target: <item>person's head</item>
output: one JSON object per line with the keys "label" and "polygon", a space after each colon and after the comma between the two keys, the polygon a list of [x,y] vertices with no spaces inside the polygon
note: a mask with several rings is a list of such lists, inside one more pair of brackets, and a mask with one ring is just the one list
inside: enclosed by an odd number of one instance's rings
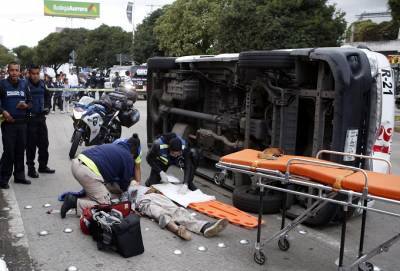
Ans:
{"label": "person's head", "polygon": [[130,71],[125,71],[125,74],[128,78],[130,75]]}
{"label": "person's head", "polygon": [[178,157],[182,155],[182,144],[181,140],[177,137],[173,137],[169,142],[169,152],[172,157]]}
{"label": "person's head", "polygon": [[69,80],[68,82],[68,78],[65,77],[63,81],[65,83],[63,84],[68,84]]}
{"label": "person's head", "polygon": [[139,151],[140,144],[140,140],[137,134],[135,133],[128,139],[128,143],[131,147],[131,155],[132,153],[133,157],[137,157],[140,153],[138,153]]}
{"label": "person's head", "polygon": [[6,76],[6,72],[3,70],[1,70],[0,73],[0,79],[4,79]]}
{"label": "person's head", "polygon": [[39,82],[40,78],[40,70],[39,66],[35,65],[31,65],[29,68],[29,78],[31,81],[31,82],[35,83],[35,84]]}
{"label": "person's head", "polygon": [[92,71],[92,76],[94,76],[95,77],[97,73],[95,72],[97,71]]}
{"label": "person's head", "polygon": [[115,72],[115,76],[118,77],[119,76],[119,72]]}
{"label": "person's head", "polygon": [[56,74],[56,80],[59,81],[61,80],[61,75],[60,74]]}
{"label": "person's head", "polygon": [[11,81],[15,83],[19,81],[18,80],[21,74],[20,69],[20,65],[18,63],[14,62],[10,62],[8,65],[8,74]]}

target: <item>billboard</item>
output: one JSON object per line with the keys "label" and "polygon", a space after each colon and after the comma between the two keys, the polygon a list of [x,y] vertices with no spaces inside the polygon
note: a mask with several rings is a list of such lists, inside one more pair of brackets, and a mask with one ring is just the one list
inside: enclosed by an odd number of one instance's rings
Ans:
{"label": "billboard", "polygon": [[62,1],[44,0],[44,15],[47,16],[68,17],[73,18],[80,18],[91,19],[100,17],[100,3],[82,2]]}

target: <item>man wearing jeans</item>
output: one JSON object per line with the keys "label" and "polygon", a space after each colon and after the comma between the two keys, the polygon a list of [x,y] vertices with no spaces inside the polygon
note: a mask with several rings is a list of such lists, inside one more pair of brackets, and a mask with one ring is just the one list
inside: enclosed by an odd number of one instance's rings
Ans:
{"label": "man wearing jeans", "polygon": [[78,199],[76,196],[69,194],[64,198],[64,202],[61,209],[61,217],[65,218],[66,214],[70,209],[77,208],[80,212],[84,209],[99,204],[110,204],[111,194],[120,194],[127,190],[133,178],[140,180],[140,171],[134,169],[140,166],[140,141],[135,133],[132,137],[124,141],[119,141],[115,144],[105,144],[88,149],[82,152],[77,158],[72,161],[71,169],[74,177],[82,186],[86,193],[86,197]]}

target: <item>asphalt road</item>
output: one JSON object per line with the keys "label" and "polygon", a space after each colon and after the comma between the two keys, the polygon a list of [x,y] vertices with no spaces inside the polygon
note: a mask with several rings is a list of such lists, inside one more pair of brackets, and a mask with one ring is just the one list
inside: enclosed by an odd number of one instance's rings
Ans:
{"label": "asphalt road", "polygon": [[[263,267],[253,262],[253,251],[256,232],[231,225],[219,237],[208,239],[196,235],[191,242],[183,241],[166,231],[160,229],[156,223],[146,218],[142,218],[141,225],[145,248],[145,254],[125,260],[115,253],[99,252],[91,238],[82,234],[79,229],[79,219],[72,213],[62,220],[58,212],[61,204],[57,200],[57,196],[64,191],[78,191],[80,187],[71,174],[68,153],[70,145],[69,141],[72,133],[72,122],[67,114],[56,113],[49,116],[48,123],[50,138],[50,160],[49,165],[58,171],[53,175],[42,175],[29,186],[12,184],[12,189],[0,192],[0,254],[8,264],[10,271],[17,270],[64,270],[73,264],[82,271],[93,270],[142,270],[267,270],[272,271],[295,270],[337,270],[335,262],[338,257],[340,230],[340,226],[334,225],[320,229],[313,229],[302,226],[290,234],[291,249],[286,252],[280,252],[275,241],[263,247],[268,259]],[[399,219],[372,213],[368,215],[366,249],[370,248],[399,231]],[[348,263],[355,258],[359,239],[360,217],[351,219],[348,226],[345,261]],[[396,245],[387,253],[377,256],[373,261],[381,270],[394,271],[399,270],[400,262],[400,245]],[[146,103],[141,101],[137,105],[141,113],[141,121],[132,128],[123,130],[123,135],[128,136],[133,132],[139,133],[146,153]],[[220,201],[231,202],[231,193],[197,177],[196,183],[204,192],[215,195]],[[268,237],[279,228],[280,220],[278,215],[269,215],[264,217],[263,236]],[[394,172],[400,175],[400,137],[397,133],[394,137],[393,158]],[[142,169],[143,179],[147,178],[149,169],[145,162]],[[250,244],[244,246],[238,242],[242,239],[250,240]],[[183,254],[178,256],[173,254],[174,249],[181,249]],[[41,237],[37,232],[47,230],[49,235]],[[197,250],[198,246],[206,246],[207,252],[201,252]],[[73,228],[73,233],[63,233],[63,228]],[[228,248],[220,248],[216,245],[220,242],[224,242]],[[15,238],[17,233],[24,233],[24,238]],[[44,203],[50,203],[52,208],[43,208]],[[399,207],[384,206],[390,211]],[[11,211],[3,211],[2,207],[10,207]],[[50,209],[56,210],[51,214],[45,213]],[[25,209],[25,205],[31,205],[33,209]],[[198,213],[197,217],[204,217]]]}

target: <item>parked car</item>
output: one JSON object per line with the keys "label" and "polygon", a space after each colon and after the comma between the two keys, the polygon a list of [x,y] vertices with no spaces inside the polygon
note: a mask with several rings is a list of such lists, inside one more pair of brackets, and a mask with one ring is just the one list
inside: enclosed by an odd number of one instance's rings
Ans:
{"label": "parked car", "polygon": [[[251,211],[258,210],[258,191],[251,185],[252,181],[239,174],[222,175],[215,171],[214,163],[222,156],[245,148],[264,149],[271,146],[280,148],[287,154],[315,156],[318,151],[324,149],[369,155],[390,159],[390,147],[394,121],[394,92],[393,73],[387,58],[368,49],[348,48],[322,48],[243,52],[239,54],[226,54],[214,56],[187,56],[178,58],[164,57],[155,57],[148,60],[148,117],[147,122],[148,142],[152,142],[158,135],[170,131],[176,132],[188,140],[191,147],[197,148],[202,157],[202,167],[198,169],[198,174],[209,177],[217,183],[234,190],[233,195],[233,204],[242,210]],[[361,161],[352,157],[344,157],[326,156],[325,159],[351,166],[357,166],[378,171],[386,171],[386,165],[380,162]],[[329,204],[307,222],[312,225],[321,225],[327,223],[339,214],[338,206]],[[282,195],[278,192],[266,191],[270,195],[264,198],[264,209],[266,213],[279,211]],[[310,203],[298,198],[291,198],[289,205],[296,203],[305,208]]]}

